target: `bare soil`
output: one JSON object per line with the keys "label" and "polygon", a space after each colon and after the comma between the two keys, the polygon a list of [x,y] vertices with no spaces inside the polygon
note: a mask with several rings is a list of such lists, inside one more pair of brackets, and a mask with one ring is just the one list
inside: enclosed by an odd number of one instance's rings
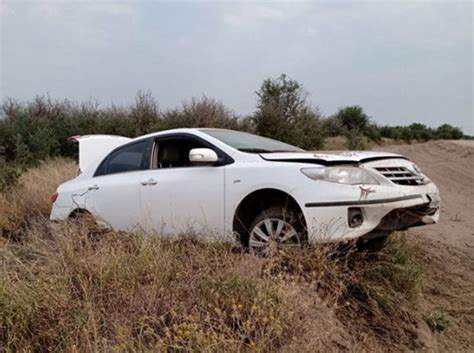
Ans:
{"label": "bare soil", "polygon": [[439,187],[442,201],[442,212],[439,224],[412,229],[408,232],[423,250],[427,276],[423,293],[424,298],[422,311],[427,313],[434,312],[442,313],[449,322],[448,329],[439,333],[433,333],[426,327],[420,327],[423,346],[430,351],[474,351],[474,141],[432,141],[432,142],[408,145],[385,146],[374,149],[403,154],[416,163]]}

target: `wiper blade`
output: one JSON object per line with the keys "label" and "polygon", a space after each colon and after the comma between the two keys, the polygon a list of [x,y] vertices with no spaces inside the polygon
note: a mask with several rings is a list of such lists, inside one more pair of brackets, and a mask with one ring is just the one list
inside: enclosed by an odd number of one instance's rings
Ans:
{"label": "wiper blade", "polygon": [[270,152],[279,153],[299,153],[304,152],[303,150],[299,151],[289,150],[274,150]]}
{"label": "wiper blade", "polygon": [[269,150],[264,149],[256,148],[240,148],[239,151],[253,153],[269,153],[274,152]]}
{"label": "wiper blade", "polygon": [[241,148],[237,150],[244,152],[257,153],[287,153],[304,152],[303,150],[299,151],[285,150],[270,150],[258,148]]}

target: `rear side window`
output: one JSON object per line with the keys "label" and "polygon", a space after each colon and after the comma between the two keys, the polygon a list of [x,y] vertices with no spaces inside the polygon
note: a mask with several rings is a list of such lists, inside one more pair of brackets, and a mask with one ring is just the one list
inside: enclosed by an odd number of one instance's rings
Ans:
{"label": "rear side window", "polygon": [[95,176],[135,171],[149,168],[148,167],[147,159],[147,147],[148,143],[147,139],[142,141],[119,148],[114,151],[101,163],[96,172]]}

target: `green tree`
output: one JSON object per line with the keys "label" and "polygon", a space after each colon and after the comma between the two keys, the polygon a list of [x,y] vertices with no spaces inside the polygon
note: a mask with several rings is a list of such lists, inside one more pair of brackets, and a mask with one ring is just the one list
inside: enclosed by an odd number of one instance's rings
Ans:
{"label": "green tree", "polygon": [[341,122],[342,126],[346,128],[346,130],[350,131],[355,129],[360,132],[365,133],[369,125],[369,121],[370,119],[366,113],[364,112],[363,108],[358,105],[348,106],[340,109],[336,114],[336,118]]}
{"label": "green tree", "polygon": [[211,127],[218,128],[239,129],[241,123],[233,111],[224,106],[221,102],[214,99],[203,96],[200,98],[192,98],[189,102],[185,102],[179,107],[163,113],[162,129],[166,129],[186,127]]}
{"label": "green tree", "polygon": [[461,139],[465,136],[464,135],[461,129],[457,127],[453,127],[452,125],[448,124],[443,124],[436,129],[436,134],[438,138],[443,139]]}
{"label": "green tree", "polygon": [[154,125],[159,118],[159,112],[158,105],[156,101],[152,95],[151,91],[146,91],[146,92],[139,90],[136,95],[135,104],[131,109],[131,116],[134,122],[135,126],[135,135],[138,136],[142,135],[150,131],[150,126]]}
{"label": "green tree", "polygon": [[419,141],[427,141],[433,139],[434,135],[434,131],[430,128],[423,124],[419,123],[413,123],[407,127],[411,130],[412,138],[413,138]]}
{"label": "green tree", "polygon": [[258,98],[257,110],[254,114],[252,119],[257,133],[261,135],[280,140],[296,145],[306,149],[319,148],[323,146],[322,129],[319,113],[309,107],[306,101],[307,94],[301,84],[283,74],[278,79],[268,79],[264,80],[260,88],[256,93]]}

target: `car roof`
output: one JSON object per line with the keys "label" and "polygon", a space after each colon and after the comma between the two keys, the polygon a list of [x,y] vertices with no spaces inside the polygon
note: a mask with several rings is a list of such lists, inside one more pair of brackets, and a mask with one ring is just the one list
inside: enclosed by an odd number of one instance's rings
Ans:
{"label": "car roof", "polygon": [[215,128],[201,127],[199,128],[178,128],[166,130],[163,130],[136,137],[132,140],[138,140],[144,138],[148,138],[161,135],[173,133],[195,133],[197,132],[206,134],[204,130],[211,130],[232,131],[238,131],[236,130],[229,129]]}

